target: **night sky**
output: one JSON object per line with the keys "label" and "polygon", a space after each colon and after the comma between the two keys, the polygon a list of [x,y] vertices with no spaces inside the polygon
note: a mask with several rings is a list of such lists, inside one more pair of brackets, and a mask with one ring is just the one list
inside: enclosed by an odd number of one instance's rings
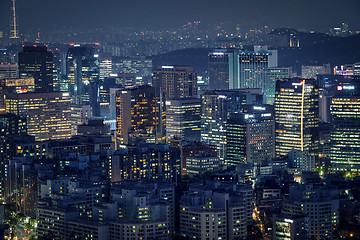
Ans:
{"label": "night sky", "polygon": [[[76,29],[88,29],[107,26],[122,27],[134,27],[154,29],[160,29],[164,27],[178,27],[189,21],[199,20],[207,25],[223,21],[248,25],[253,25],[257,23],[263,23],[275,27],[292,27],[326,31],[331,27],[337,26],[344,21],[349,23],[352,30],[360,30],[360,0],[345,0],[341,1],[329,0],[213,0],[133,0],[129,1],[123,0],[17,0],[17,6],[20,30],[24,31],[33,28],[39,28],[44,31],[55,28],[72,26]],[[0,0],[0,29],[5,31],[9,24],[9,19],[11,0]]]}

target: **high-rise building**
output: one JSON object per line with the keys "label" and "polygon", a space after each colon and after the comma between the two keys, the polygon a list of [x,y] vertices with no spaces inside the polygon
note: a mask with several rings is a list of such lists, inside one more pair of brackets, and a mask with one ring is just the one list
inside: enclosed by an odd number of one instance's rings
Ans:
{"label": "high-rise building", "polygon": [[166,100],[184,98],[189,98],[197,97],[197,73],[193,69],[193,67],[189,66],[159,66],[157,70],[154,71],[153,80],[153,85],[158,93],[162,93]]}
{"label": "high-rise building", "polygon": [[229,71],[230,59],[230,54],[228,50],[222,49],[218,49],[208,54],[209,56],[209,66],[208,64],[209,70],[209,89],[212,90],[225,90],[229,89]]}
{"label": "high-rise building", "polygon": [[292,68],[290,67],[269,67],[271,68],[267,68],[266,75],[266,79],[264,91],[264,100],[266,104],[270,104],[272,105],[274,104],[275,96],[275,89],[276,81],[293,77]]}
{"label": "high-rise building", "polygon": [[302,151],[308,151],[317,158],[319,141],[319,135],[318,131],[319,127],[319,91],[317,81],[313,79],[302,79],[294,78],[283,81],[277,81],[276,85],[275,104],[275,124],[276,154],[277,157],[286,156],[290,151],[294,149]]}
{"label": "high-rise building", "polygon": [[71,137],[71,123],[70,114],[71,114],[69,93],[63,92],[54,92],[50,93],[36,93],[14,94],[8,94],[6,100],[6,112],[15,114],[21,116],[26,117],[27,125],[27,134],[35,136],[36,141],[42,141],[52,139],[65,139]]}
{"label": "high-rise building", "polygon": [[229,114],[236,112],[241,109],[241,106],[245,104],[262,104],[262,89],[241,89],[237,90],[208,91],[204,93],[201,98],[202,99],[201,122],[201,139],[208,144],[216,146],[219,159],[222,163],[225,159],[226,149],[226,124]]}
{"label": "high-rise building", "polygon": [[95,53],[95,49],[91,47],[72,46],[68,49],[66,61],[66,74],[68,82],[68,88],[72,98],[72,102],[76,104],[88,104],[92,105],[94,112],[96,107],[97,101],[97,95],[96,91],[99,78],[99,65],[98,54]]}
{"label": "high-rise building", "polygon": [[112,72],[112,58],[111,54],[100,54],[99,59],[99,78],[100,80],[104,80],[105,78],[109,77]]}
{"label": "high-rise building", "polygon": [[127,144],[133,140],[140,139],[150,142],[156,142],[156,127],[157,119],[155,99],[155,90],[152,86],[142,86],[120,90],[116,92],[116,122],[117,144]]}
{"label": "high-rise building", "polygon": [[333,171],[344,173],[348,176],[355,176],[360,174],[360,106],[359,85],[354,82],[347,84],[339,84],[337,87],[337,91],[331,101],[331,111],[330,154],[330,159],[333,166]]}
{"label": "high-rise building", "polygon": [[173,139],[177,139],[180,141],[200,141],[201,133],[201,115],[200,117],[201,109],[201,100],[197,98],[188,98],[184,99],[166,100],[166,137],[167,141]]}
{"label": "high-rise building", "polygon": [[23,51],[18,54],[19,73],[21,78],[24,77],[31,77],[35,79],[35,92],[53,92],[53,53],[48,51],[46,46],[40,46],[34,45],[32,46],[24,46]]}
{"label": "high-rise building", "polygon": [[214,90],[236,89],[245,88],[260,88],[265,89],[266,73],[267,68],[272,67],[277,67],[277,50],[269,50],[267,46],[255,46],[253,51],[234,49],[226,49],[228,50],[219,49],[209,53],[209,89]]}
{"label": "high-rise building", "polygon": [[5,107],[5,98],[6,94],[11,93],[18,93],[34,92],[35,88],[34,78],[25,78],[17,79],[19,78],[14,78],[12,79],[4,79],[0,80],[0,113],[2,114],[6,112]]}
{"label": "high-rise building", "polygon": [[273,110],[272,106],[266,105],[244,105],[239,112],[230,114],[227,120],[226,137],[226,143],[227,153],[225,163],[228,165],[237,165],[241,163],[254,163],[261,164],[263,161],[275,158],[275,126]]}

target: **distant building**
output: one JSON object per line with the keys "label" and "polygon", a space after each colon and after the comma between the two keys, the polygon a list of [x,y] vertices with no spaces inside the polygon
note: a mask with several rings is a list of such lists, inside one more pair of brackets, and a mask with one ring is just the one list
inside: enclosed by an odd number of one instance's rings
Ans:
{"label": "distant building", "polygon": [[301,74],[302,78],[311,79],[316,79],[317,75],[324,74],[331,74],[331,71],[330,64],[325,64],[321,66],[307,66],[303,65],[302,68]]}
{"label": "distant building", "polygon": [[266,75],[266,71],[268,67],[277,67],[277,50],[269,50],[267,46],[254,46],[254,50],[250,51],[234,49],[229,49],[225,50],[221,49],[209,53],[209,89],[212,90],[240,89],[241,88],[260,88],[265,89]]}
{"label": "distant building", "polygon": [[137,77],[151,77],[153,68],[152,64],[152,60],[143,56],[135,56],[131,57],[113,57],[112,61],[113,67],[113,72],[122,73],[131,73],[136,74]]}
{"label": "distant building", "polygon": [[23,51],[18,54],[19,69],[19,73],[20,77],[31,77],[35,79],[35,92],[51,92],[54,90],[53,85],[53,56],[52,52],[47,51],[47,46],[39,46],[35,45],[33,46],[24,46]]}

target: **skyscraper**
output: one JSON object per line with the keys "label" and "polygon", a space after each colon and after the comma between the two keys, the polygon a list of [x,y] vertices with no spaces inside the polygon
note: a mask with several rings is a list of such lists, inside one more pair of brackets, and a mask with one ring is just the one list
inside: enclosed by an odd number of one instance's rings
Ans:
{"label": "skyscraper", "polygon": [[319,139],[318,133],[319,123],[319,92],[317,80],[312,79],[302,79],[294,78],[283,81],[277,81],[276,85],[275,102],[275,120],[276,156],[278,157],[285,156],[293,149],[304,151],[309,151],[311,155],[315,155],[317,158]]}
{"label": "skyscraper", "polygon": [[266,160],[273,159],[275,156],[275,126],[272,106],[268,105],[244,105],[239,113],[233,113],[229,115],[227,122],[226,139],[227,144],[226,165],[236,165],[240,163],[255,163],[260,164]]}
{"label": "skyscraper", "polygon": [[158,93],[162,93],[166,100],[183,98],[192,97],[197,97],[197,73],[193,69],[193,67],[189,66],[159,66],[157,70],[154,71],[153,81],[153,85]]}
{"label": "skyscraper", "polygon": [[68,49],[67,57],[66,62],[66,73],[68,81],[68,88],[72,98],[72,102],[76,104],[88,104],[92,105],[94,111],[94,107],[96,108],[97,101],[96,96],[96,85],[99,79],[99,63],[98,56],[95,52],[95,48],[89,47],[73,46]]}
{"label": "skyscraper", "polygon": [[245,88],[260,88],[265,89],[266,75],[266,71],[268,67],[277,67],[277,50],[269,50],[267,46],[254,46],[254,51],[234,49],[226,49],[228,50],[219,49],[209,53],[209,89],[214,90],[236,89]]}
{"label": "skyscraper", "polygon": [[71,137],[71,123],[70,116],[71,114],[69,93],[63,92],[53,92],[49,93],[35,93],[13,94],[8,94],[6,98],[6,112],[15,114],[21,116],[26,117],[27,125],[27,134],[35,136],[36,141],[43,141],[51,139],[65,139]]}
{"label": "skyscraper", "polygon": [[331,101],[331,125],[330,142],[331,146],[330,151],[330,158],[334,171],[344,173],[348,176],[355,176],[360,174],[360,106],[359,85],[354,83],[352,84],[339,84],[337,87],[337,91]]}
{"label": "skyscraper", "polygon": [[236,112],[241,109],[241,106],[245,104],[262,104],[262,98],[261,89],[240,89],[236,90],[209,91],[204,93],[201,98],[202,99],[201,120],[201,139],[208,144],[216,145],[218,156],[222,164],[225,159],[226,149],[226,131],[227,125],[226,125],[229,114]]}
{"label": "skyscraper", "polygon": [[33,77],[35,80],[35,92],[53,92],[53,54],[47,50],[47,46],[40,46],[34,45],[32,46],[24,46],[23,51],[18,54],[19,70],[20,77]]}
{"label": "skyscraper", "polygon": [[212,90],[225,90],[229,89],[229,73],[230,55],[229,50],[222,49],[218,49],[214,51],[209,53],[209,62],[208,66],[209,70],[209,89]]}
{"label": "skyscraper", "polygon": [[185,99],[166,100],[166,139],[168,143],[172,139],[177,139],[181,141],[200,141],[201,129],[201,119],[200,115],[201,111],[201,100],[197,98],[189,98]]}
{"label": "skyscraper", "polygon": [[156,123],[158,118],[156,113],[155,94],[155,88],[146,85],[142,86],[125,89],[120,90],[116,92],[116,122],[117,144],[127,144],[133,140],[142,140],[148,142],[156,142]]}
{"label": "skyscraper", "polygon": [[292,68],[290,67],[269,67],[271,68],[267,68],[266,74],[266,78],[264,90],[264,100],[266,104],[270,104],[272,105],[274,104],[275,96],[275,89],[276,81],[284,79],[287,79],[292,77]]}

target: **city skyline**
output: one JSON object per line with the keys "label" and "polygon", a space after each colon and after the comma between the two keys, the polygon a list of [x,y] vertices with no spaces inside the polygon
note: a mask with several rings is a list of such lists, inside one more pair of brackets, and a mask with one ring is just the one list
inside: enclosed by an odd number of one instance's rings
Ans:
{"label": "city skyline", "polygon": [[[340,2],[334,0],[330,1],[286,1],[278,0],[272,3],[262,0],[241,2],[232,0],[222,1],[206,1],[202,0],[194,1],[185,0],[180,2],[171,2],[162,0],[150,1],[119,1],[110,0],[103,2],[93,0],[89,1],[79,0],[73,1],[65,0],[58,4],[42,0],[28,2],[18,0],[16,4],[17,20],[20,32],[31,29],[39,29],[45,32],[53,31],[55,29],[64,28],[90,30],[109,27],[120,28],[127,28],[157,30],[180,27],[188,22],[199,21],[205,25],[218,25],[223,22],[226,28],[235,28],[237,23],[242,31],[250,27],[265,25],[276,28],[285,27],[318,31],[326,31],[330,28],[338,26],[343,22],[349,24],[350,29],[355,31],[360,29],[360,3],[355,0],[348,0]],[[10,27],[11,1],[2,0],[0,4],[0,29],[5,32]],[[338,7],[340,3],[344,7]]]}

